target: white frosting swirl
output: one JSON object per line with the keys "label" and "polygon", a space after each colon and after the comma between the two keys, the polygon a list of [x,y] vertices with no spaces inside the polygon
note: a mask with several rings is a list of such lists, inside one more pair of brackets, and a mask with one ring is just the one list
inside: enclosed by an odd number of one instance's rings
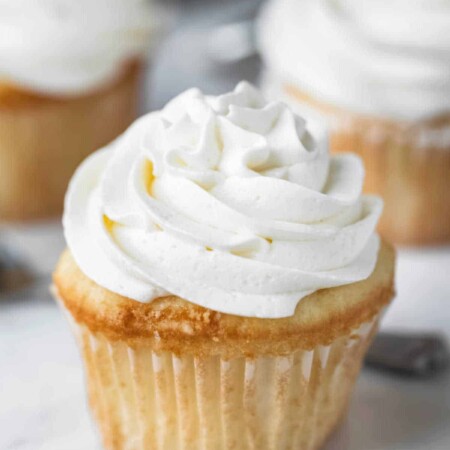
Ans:
{"label": "white frosting swirl", "polygon": [[345,154],[329,159],[326,139],[313,139],[304,121],[281,102],[265,102],[254,88],[246,83],[240,83],[233,92],[217,97],[206,97],[197,89],[187,91],[176,98],[161,111],[144,116],[111,146],[96,153],[82,164],[71,182],[66,201],[64,224],[67,242],[78,265],[87,276],[112,291],[142,302],[171,293],[213,310],[240,315],[271,318],[292,315],[299,300],[313,291],[363,280],[370,275],[376,263],[379,241],[374,231],[382,206],[379,198],[360,196],[364,174],[361,162],[355,155]]}
{"label": "white frosting swirl", "polygon": [[87,91],[110,81],[119,73],[124,63],[138,56],[145,56],[152,41],[151,36],[157,29],[154,5],[145,0],[0,0],[0,80],[20,85],[39,92],[66,95]]}
{"label": "white frosting swirl", "polygon": [[271,0],[263,11],[259,23],[259,45],[268,68],[284,80],[295,84],[321,99],[359,112],[405,120],[414,120],[450,111],[450,0]]}

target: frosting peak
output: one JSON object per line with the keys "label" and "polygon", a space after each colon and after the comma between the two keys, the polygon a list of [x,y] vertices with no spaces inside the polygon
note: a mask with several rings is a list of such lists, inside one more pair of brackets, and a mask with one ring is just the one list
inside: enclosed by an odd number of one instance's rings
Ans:
{"label": "frosting peak", "polygon": [[112,145],[87,159],[74,176],[67,195],[64,223],[67,242],[80,268],[97,283],[113,291],[139,301],[150,301],[159,296],[173,294],[214,310],[240,315],[260,317],[279,317],[292,315],[299,300],[315,290],[359,281],[370,275],[377,259],[378,241],[374,231],[381,209],[381,201],[376,198],[360,196],[364,175],[361,160],[350,154],[329,158],[325,136],[313,137],[304,121],[281,102],[266,102],[254,87],[241,82],[232,93],[210,98],[194,88],[182,94],[160,111],[143,117]]}
{"label": "frosting peak", "polygon": [[286,106],[278,102],[264,104],[257,91],[247,83],[240,83],[233,93],[213,98],[204,97],[202,93],[196,89],[190,90],[173,100],[160,114],[159,133],[152,136],[153,142],[148,143],[149,147],[157,149],[152,156],[155,163],[155,173],[162,173],[165,169],[213,189],[224,183],[226,177],[254,177],[259,174],[289,181],[316,190],[323,188],[328,170],[328,155],[324,143],[316,144],[307,130],[305,121],[291,112]]}

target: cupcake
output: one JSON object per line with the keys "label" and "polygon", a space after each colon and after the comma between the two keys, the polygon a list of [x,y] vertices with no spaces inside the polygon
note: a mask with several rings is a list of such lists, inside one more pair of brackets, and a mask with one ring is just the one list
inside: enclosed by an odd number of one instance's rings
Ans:
{"label": "cupcake", "polygon": [[399,0],[394,2],[346,0],[272,0],[263,8],[259,23],[259,45],[266,67],[263,83],[267,92],[275,93],[311,120],[326,121],[331,131],[330,144],[331,152],[352,151],[363,157],[367,171],[365,191],[383,196],[385,207],[380,223],[380,232],[394,242],[402,244],[429,244],[450,240],[450,202],[446,199],[450,187],[450,69],[450,3],[438,0],[422,1]]}
{"label": "cupcake", "polygon": [[344,416],[361,363],[382,314],[393,295],[394,254],[392,248],[378,238],[375,229],[382,207],[380,198],[361,195],[364,173],[360,158],[351,154],[329,157],[326,136],[313,137],[304,121],[281,102],[266,102],[254,87],[241,82],[233,92],[215,98],[194,89],[181,94],[160,111],[142,117],[111,145],[91,155],[77,170],[68,189],[63,220],[68,248],[63,254],[54,273],[54,292],[73,327],[79,343],[86,370],[90,403],[107,449],[318,449]]}
{"label": "cupcake", "polygon": [[156,28],[152,5],[142,0],[80,0],[32,1],[0,0],[0,220],[19,220],[46,217],[61,212],[67,184],[76,167],[89,153],[107,144],[125,130],[137,115],[139,85],[149,47],[154,40]]}

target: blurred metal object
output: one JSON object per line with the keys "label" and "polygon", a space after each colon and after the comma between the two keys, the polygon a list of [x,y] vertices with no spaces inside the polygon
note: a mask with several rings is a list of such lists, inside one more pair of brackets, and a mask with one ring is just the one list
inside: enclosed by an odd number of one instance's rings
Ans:
{"label": "blurred metal object", "polygon": [[3,244],[0,247],[0,294],[3,295],[11,292],[20,290],[32,285],[34,283],[35,277],[30,269],[22,260],[18,255]]}
{"label": "blurred metal object", "polygon": [[254,20],[244,20],[246,21],[235,22],[217,26],[210,31],[207,41],[207,52],[209,56],[214,62],[224,64],[231,64],[236,63],[254,55],[257,50],[254,35]]}
{"label": "blurred metal object", "polygon": [[18,303],[24,301],[33,301],[34,303],[41,302],[53,302],[53,297],[50,291],[50,287],[52,282],[50,275],[40,275],[35,277],[31,283],[24,284],[20,287],[16,287],[15,289],[5,292],[0,291],[0,305],[6,303]]}
{"label": "blurred metal object", "polygon": [[449,362],[449,350],[444,338],[438,334],[427,333],[419,334],[406,334],[386,332],[381,332],[375,338],[366,356],[365,363],[369,366],[414,376],[425,376],[434,374],[446,367]]}

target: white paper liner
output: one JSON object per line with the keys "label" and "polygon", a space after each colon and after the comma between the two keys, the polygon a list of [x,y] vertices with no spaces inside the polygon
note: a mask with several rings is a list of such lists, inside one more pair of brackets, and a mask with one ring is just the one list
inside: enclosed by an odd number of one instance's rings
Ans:
{"label": "white paper liner", "polygon": [[338,339],[329,346],[322,346],[310,351],[297,351],[287,356],[273,357],[222,359],[218,356],[196,357],[189,355],[178,356],[168,352],[155,353],[147,347],[132,348],[121,342],[110,341],[101,335],[91,333],[85,326],[76,324],[68,314],[81,348],[86,368],[90,402],[103,437],[106,449],[158,449],[162,450],[219,449],[298,449],[307,450],[319,448],[343,416],[366,349],[377,328],[378,318],[363,325],[349,336]]}

